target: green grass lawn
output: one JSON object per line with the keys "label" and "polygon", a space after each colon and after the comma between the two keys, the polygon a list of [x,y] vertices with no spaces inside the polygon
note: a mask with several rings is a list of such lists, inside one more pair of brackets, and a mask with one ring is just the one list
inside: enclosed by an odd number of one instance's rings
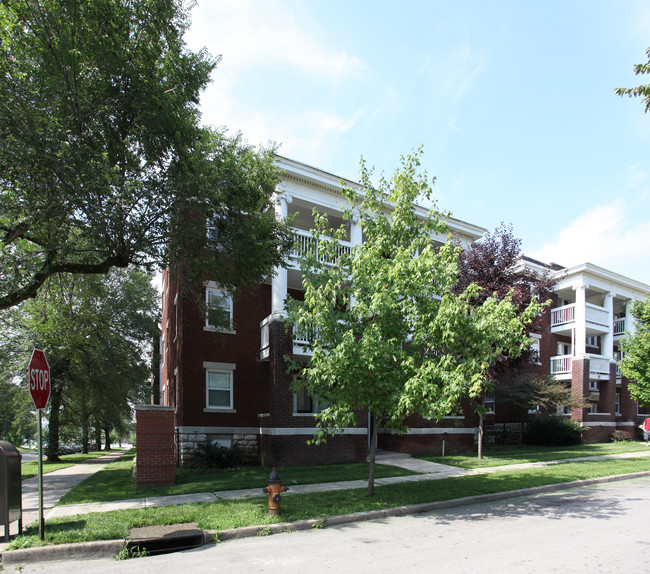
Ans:
{"label": "green grass lawn", "polygon": [[600,443],[584,444],[562,447],[524,446],[489,446],[484,449],[483,459],[479,460],[476,453],[465,454],[442,457],[423,457],[425,460],[470,469],[534,462],[575,458],[644,451],[650,450],[643,442],[618,442],[614,443]]}
{"label": "green grass lawn", "polygon": [[202,529],[216,531],[253,525],[263,526],[279,522],[290,522],[310,518],[325,519],[330,516],[354,512],[364,512],[391,507],[459,498],[475,495],[494,493],[592,478],[650,470],[650,459],[640,458],[582,462],[569,462],[539,468],[504,470],[490,474],[472,475],[415,483],[406,483],[399,486],[377,486],[373,499],[366,498],[364,489],[306,494],[288,494],[283,496],[281,517],[269,517],[266,498],[225,501],[205,504],[193,504],[111,512],[50,519],[46,523],[44,543],[39,540],[37,523],[30,525],[25,533],[11,542],[9,548],[13,549],[46,544],[124,539],[133,527],[194,522]]}
{"label": "green grass lawn", "polygon": [[[79,453],[64,455],[59,456],[62,462],[54,463],[43,461],[43,472],[44,474],[68,467],[90,460],[97,458],[107,453],[103,452],[95,452],[87,454]],[[22,480],[38,476],[38,460],[25,462],[21,466]]]}
{"label": "green grass lawn", "polygon": [[[70,491],[59,501],[60,505],[110,501],[135,498],[233,490],[265,487],[272,468],[266,467],[243,467],[228,470],[210,469],[176,469],[176,484],[172,486],[152,488],[138,489],[132,472],[135,451],[131,451],[118,460],[84,481]],[[348,480],[367,480],[370,466],[366,463],[325,465],[277,468],[284,485],[307,484]],[[384,465],[377,465],[376,474],[377,478],[416,474],[407,470]]]}

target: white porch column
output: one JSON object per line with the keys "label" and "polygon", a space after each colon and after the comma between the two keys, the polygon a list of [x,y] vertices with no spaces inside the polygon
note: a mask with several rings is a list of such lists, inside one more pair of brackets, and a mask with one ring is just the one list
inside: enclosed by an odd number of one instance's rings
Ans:
{"label": "white porch column", "polygon": [[362,229],[360,225],[358,216],[354,215],[351,221],[350,226],[350,242],[354,245],[359,245],[363,242],[362,235]]}
{"label": "white porch column", "polygon": [[601,354],[610,359],[614,359],[613,348],[613,336],[614,320],[613,305],[614,293],[609,292],[604,295],[604,307],[608,315],[609,332],[603,335],[602,336]]}
{"label": "white porch column", "polygon": [[575,318],[574,356],[582,356],[586,354],[586,287],[583,282],[574,287],[576,293]]}
{"label": "white porch column", "polygon": [[[286,315],[284,304],[288,291],[288,272],[286,267],[279,267],[274,269],[271,282],[272,293],[271,310],[272,315]],[[277,220],[285,220],[288,216],[288,205],[293,199],[285,193],[278,193],[275,198],[275,211]]]}
{"label": "white porch column", "polygon": [[632,314],[632,308],[634,301],[631,300],[626,303],[625,310],[625,331],[631,336],[635,335],[636,329],[636,325],[634,317]]}

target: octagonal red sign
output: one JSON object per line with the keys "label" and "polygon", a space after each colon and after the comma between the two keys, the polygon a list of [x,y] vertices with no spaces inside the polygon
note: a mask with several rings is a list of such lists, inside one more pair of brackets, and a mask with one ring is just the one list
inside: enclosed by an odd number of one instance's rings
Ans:
{"label": "octagonal red sign", "polygon": [[43,351],[34,349],[29,365],[29,380],[30,392],[36,409],[40,410],[45,408],[49,399],[51,389],[50,378],[50,371],[48,362]]}

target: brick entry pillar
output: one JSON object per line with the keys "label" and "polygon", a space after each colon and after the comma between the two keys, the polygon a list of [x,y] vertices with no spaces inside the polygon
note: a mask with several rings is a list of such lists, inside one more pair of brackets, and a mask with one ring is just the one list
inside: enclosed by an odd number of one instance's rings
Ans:
{"label": "brick entry pillar", "polygon": [[[580,356],[582,357],[575,357],[572,361],[572,379],[571,383],[572,391],[572,395],[576,398],[583,398],[588,395],[589,373],[590,362],[588,357]],[[571,412],[572,420],[579,422],[583,422],[586,409],[572,408]]]}
{"label": "brick entry pillar", "polygon": [[137,451],[136,464],[136,479],[138,487],[174,485],[175,481],[175,442],[174,437],[176,408],[156,405],[142,405],[135,407],[136,413],[136,447]]}

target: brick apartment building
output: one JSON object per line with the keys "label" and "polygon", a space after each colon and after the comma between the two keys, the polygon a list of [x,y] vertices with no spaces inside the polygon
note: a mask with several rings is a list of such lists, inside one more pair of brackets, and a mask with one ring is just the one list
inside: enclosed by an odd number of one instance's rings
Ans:
{"label": "brick apartment building", "polygon": [[[365,460],[369,444],[368,414],[358,412],[356,425],[332,437],[322,446],[307,445],[315,429],[314,417],[321,405],[304,393],[293,393],[284,356],[289,355],[308,362],[305,341],[292,338],[285,328],[284,302],[287,295],[301,300],[301,277],[295,257],[260,284],[257,289],[235,301],[213,281],[206,277],[205,292],[206,302],[217,303],[229,317],[231,329],[216,330],[192,299],[185,297],[168,274],[163,274],[163,305],[161,346],[160,395],[162,405],[174,407],[179,464],[190,465],[196,444],[208,440],[227,445],[235,443],[250,462],[284,465]],[[575,392],[589,397],[592,407],[565,414],[589,427],[585,440],[604,440],[617,428],[633,434],[639,413],[617,368],[618,346],[622,333],[633,328],[628,303],[649,296],[650,287],[590,264],[568,269],[524,259],[520,265],[536,271],[549,270],[557,281],[552,308],[544,317],[544,326],[530,336],[541,360],[530,368],[567,382]],[[328,214],[332,228],[341,225],[346,202],[340,191],[340,178],[287,158],[278,158],[285,175],[278,188],[275,204],[278,218],[293,215],[297,250],[309,245],[313,207]],[[406,435],[380,434],[378,447],[420,454],[440,452],[444,441],[447,453],[472,448],[477,421],[472,408],[467,408],[436,423],[415,416],[406,421],[411,430]],[[482,237],[486,229],[451,218],[447,221],[450,232],[464,246]],[[347,241],[340,242],[343,250],[363,241],[359,226],[353,221],[347,230]],[[508,410],[495,405],[486,422],[508,422]],[[444,243],[445,236],[433,239]]]}

